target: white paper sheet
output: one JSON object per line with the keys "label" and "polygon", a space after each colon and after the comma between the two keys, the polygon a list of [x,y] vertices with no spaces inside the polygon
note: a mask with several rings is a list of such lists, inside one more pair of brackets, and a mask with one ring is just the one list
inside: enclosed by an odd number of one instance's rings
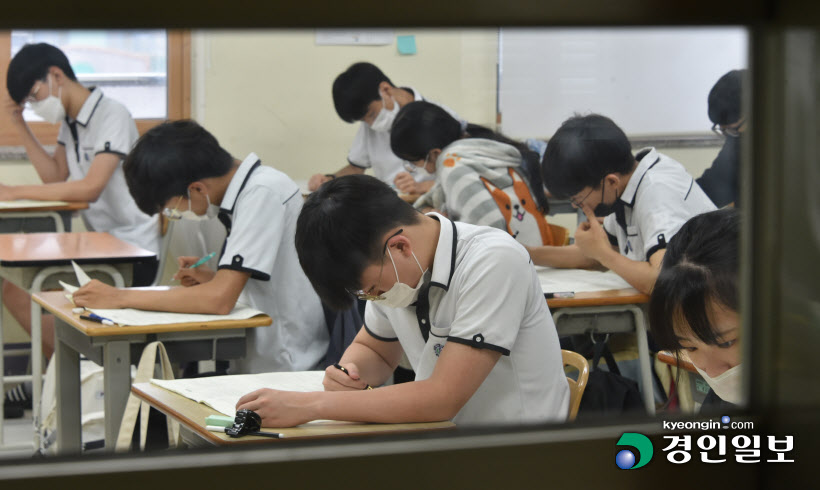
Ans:
{"label": "white paper sheet", "polygon": [[169,390],[195,401],[207,405],[225,415],[234,416],[236,412],[236,404],[241,396],[262,388],[271,388],[276,390],[305,392],[316,391],[323,391],[322,381],[324,377],[324,371],[303,371],[301,372],[284,372],[223,376],[170,380],[151,379],[151,383]]}
{"label": "white paper sheet", "polygon": [[578,269],[558,269],[536,266],[536,270],[538,274],[543,292],[547,293],[564,292],[588,292],[632,288],[625,280],[611,271],[603,272]]}
{"label": "white paper sheet", "polygon": [[264,313],[243,304],[237,303],[233,310],[228,315],[194,314],[139,310],[130,308],[122,309],[107,309],[91,308],[90,311],[121,326],[139,326],[198,322],[209,322],[219,320],[244,320]]}
{"label": "white paper sheet", "polygon": [[28,200],[17,200],[13,201],[0,201],[0,209],[21,208],[25,207],[28,208],[43,207],[60,206],[68,204],[64,201],[50,201]]}

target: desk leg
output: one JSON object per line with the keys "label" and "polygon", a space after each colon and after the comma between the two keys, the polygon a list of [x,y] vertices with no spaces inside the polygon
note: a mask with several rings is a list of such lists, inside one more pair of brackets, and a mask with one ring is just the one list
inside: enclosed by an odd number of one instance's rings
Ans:
{"label": "desk leg", "polygon": [[106,343],[103,348],[104,382],[105,436],[105,446],[107,451],[113,452],[130,391],[131,384],[130,361],[130,345],[128,341],[112,341]]}
{"label": "desk leg", "polygon": [[80,378],[79,354],[61,339],[60,333],[62,329],[72,328],[58,319],[55,319],[56,346],[55,344],[56,379],[57,439],[58,448],[61,454],[75,454],[80,452],[81,448]]}
{"label": "desk leg", "polygon": [[649,353],[647,334],[644,311],[639,307],[632,305],[627,309],[633,314],[636,330],[640,368],[642,379],[644,403],[648,414],[655,415],[654,394],[654,381],[652,376],[651,357]]}
{"label": "desk leg", "polygon": [[41,421],[41,408],[40,404],[42,392],[42,368],[43,364],[42,343],[42,307],[33,300],[31,300],[31,345],[32,381],[32,408],[34,435],[33,441],[35,450],[42,449],[42,443],[40,435]]}

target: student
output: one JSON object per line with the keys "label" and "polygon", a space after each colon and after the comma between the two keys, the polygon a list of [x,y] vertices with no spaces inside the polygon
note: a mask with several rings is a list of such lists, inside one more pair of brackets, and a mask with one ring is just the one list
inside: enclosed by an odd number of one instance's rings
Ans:
{"label": "student", "polygon": [[[8,121],[18,134],[29,158],[42,181],[42,185],[0,186],[0,201],[21,199],[79,201],[89,202],[89,208],[79,212],[88,231],[107,232],[124,241],[155,253],[159,252],[160,232],[158,220],[140,212],[127,190],[122,169],[122,160],[138,137],[136,125],[130,113],[121,103],[107,97],[97,88],[87,88],[79,83],[65,54],[60,49],[48,44],[26,44],[11,60],[7,73],[7,88],[9,95],[4,106]],[[56,151],[50,155],[36,138],[22,115],[24,104],[29,104],[36,114],[48,123],[60,125]],[[3,283],[4,302],[14,317],[26,331],[31,332],[30,298],[27,292],[8,282]],[[152,259],[135,267],[133,285],[144,286],[153,283],[158,262]],[[54,345],[53,318],[49,315],[42,318],[43,353],[46,359],[50,358]]]}
{"label": "student", "polygon": [[439,210],[452,219],[478,225],[492,226],[508,232],[526,246],[554,245],[551,230],[543,216],[549,208],[541,180],[538,153],[485,127],[469,124],[465,128],[445,110],[431,103],[422,101],[409,103],[400,110],[391,130],[391,148],[396,155],[413,164],[408,168],[416,173],[436,175],[436,182],[432,189],[417,200],[415,206],[420,209],[431,208]]}
{"label": "student", "polygon": [[723,75],[715,84],[708,95],[708,117],[713,123],[712,130],[725,139],[723,147],[709,169],[706,169],[697,182],[717,207],[722,207],[729,205],[739,206],[739,161],[742,136],[749,124],[742,110],[742,96],[744,80],[747,76],[747,70],[733,70]]}
{"label": "student", "polygon": [[652,148],[643,149],[633,156],[630,143],[623,131],[610,119],[596,114],[576,116],[565,121],[549,142],[542,163],[543,179],[553,195],[569,198],[573,206],[582,209],[589,219],[576,229],[574,245],[563,247],[538,247],[529,249],[534,262],[539,265],[568,268],[592,268],[602,266],[615,272],[640,291],[647,294],[651,291],[669,240],[688,219],[696,215],[716,208],[681,164]]}
{"label": "student", "polygon": [[328,335],[320,301],[298,264],[294,240],[297,218],[303,202],[298,186],[282,172],[263,165],[255,154],[251,153],[242,161],[235,159],[219,145],[216,139],[193,120],[162,123],[142,136],[126,159],[125,173],[129,188],[141,210],[152,215],[162,210],[170,219],[205,219],[217,217],[226,226],[227,234],[216,273],[205,266],[189,268],[199,257],[179,257],[180,270],[174,275],[185,287],[163,291],[119,290],[94,280],[74,293],[74,302],[79,306],[103,308],[132,308],[189,313],[228,314],[239,300],[273,317],[273,326],[248,330],[247,355],[235,365],[236,371],[243,373],[310,370],[316,368],[328,349]]}
{"label": "student", "polygon": [[[340,309],[348,305],[352,294],[368,300],[363,327],[340,361],[347,374],[331,365],[325,372],[325,392],[299,393],[261,389],[241,397],[236,408],[257,411],[266,427],[294,426],[316,418],[387,423],[453,420],[458,424],[540,423],[564,421],[568,413],[569,393],[556,333],[539,282],[524,248],[501,230],[451,221],[438,214],[423,215],[399,198],[388,186],[371,176],[340,177],[324,185],[308,199],[298,220],[296,238],[300,262],[315,288],[327,305]],[[380,386],[388,379],[405,351],[416,374],[415,381],[368,390],[367,385]]]}
{"label": "student", "polygon": [[[390,127],[400,108],[414,101],[424,100],[418,91],[409,87],[396,87],[380,69],[371,63],[360,62],[352,65],[335,79],[332,90],[335,109],[340,118],[348,123],[361,122],[348,155],[348,165],[333,174],[317,174],[311,177],[308,184],[309,190],[314,191],[323,183],[335,177],[352,174],[362,174],[368,168],[372,168],[375,176],[389,185],[394,185],[399,192],[407,194],[422,194],[428,191],[433,184],[432,177],[423,173],[409,174],[404,168],[404,162],[391,151],[390,142]],[[458,117],[449,109],[445,108],[454,117]]]}
{"label": "student", "polygon": [[738,273],[738,247],[740,216],[738,209],[727,208],[699,215],[689,220],[669,243],[660,272],[651,296],[649,308],[650,327],[654,339],[660,348],[677,352],[684,351],[711,389],[703,405],[742,404],[740,326],[737,289]]}

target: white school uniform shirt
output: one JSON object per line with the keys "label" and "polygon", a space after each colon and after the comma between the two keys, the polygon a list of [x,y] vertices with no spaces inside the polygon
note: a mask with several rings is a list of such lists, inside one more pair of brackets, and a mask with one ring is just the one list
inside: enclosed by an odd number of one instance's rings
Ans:
{"label": "white school uniform shirt", "polygon": [[65,147],[70,180],[79,180],[85,178],[94,159],[99,153],[110,153],[121,157],[116,169],[106,184],[97,200],[89,203],[89,208],[80,212],[87,230],[107,232],[122,240],[155,253],[160,250],[160,232],[158,218],[150,216],[140,211],[128,190],[122,167],[122,161],[139,137],[135,123],[130,113],[121,103],[104,96],[100,89],[95,88],[83,104],[75,120],[67,118],[61,123],[57,143]]}
{"label": "white school uniform shirt", "polygon": [[617,245],[621,254],[632,260],[639,261],[646,261],[657,251],[666,248],[668,242],[678,231],[685,222],[696,215],[716,209],[714,204],[680,163],[652,148],[645,148],[638,152],[635,159],[639,162],[620,198],[622,209],[605,217],[604,227],[613,245]]}
{"label": "white school uniform shirt", "polygon": [[248,329],[246,357],[235,362],[232,370],[236,373],[254,373],[280,371],[299,371],[315,369],[326,353],[329,339],[320,299],[301,268],[295,246],[296,221],[304,203],[299,186],[282,172],[262,164],[255,154],[251,153],[242,162],[230,182],[220,205],[219,219],[225,226],[228,234],[222,249],[218,268],[247,272],[251,274],[238,300],[264,312],[274,320],[271,326]]}
{"label": "white school uniform shirt", "polygon": [[[384,132],[374,131],[366,122],[360,122],[359,127],[348,154],[348,162],[352,165],[363,169],[372,168],[374,176],[392,187],[396,176],[402,172],[406,172],[402,159],[393,153],[390,143],[390,132]],[[436,177],[421,169],[412,174],[417,182],[432,180]],[[434,103],[445,110],[462,123],[462,128],[466,128],[467,123],[459,118],[455,112],[445,106],[428,100],[428,102]],[[414,101],[420,101],[424,100],[418,91],[409,87],[402,87],[402,89],[407,90],[414,94]]]}
{"label": "white school uniform shirt", "polygon": [[[365,327],[370,335],[382,341],[399,341],[416,374],[416,381],[431,377],[440,353],[451,343],[458,343],[481,349],[489,349],[503,354],[480,387],[453,419],[459,425],[556,422],[564,421],[568,415],[569,393],[557,333],[536,273],[526,250],[507,233],[498,229],[451,221],[435,213],[429,213],[442,223],[429,282],[429,294],[425,296],[424,285],[416,304],[406,308],[392,308],[380,305],[378,301],[368,302],[365,314]],[[424,297],[429,299],[429,314],[425,314]]]}

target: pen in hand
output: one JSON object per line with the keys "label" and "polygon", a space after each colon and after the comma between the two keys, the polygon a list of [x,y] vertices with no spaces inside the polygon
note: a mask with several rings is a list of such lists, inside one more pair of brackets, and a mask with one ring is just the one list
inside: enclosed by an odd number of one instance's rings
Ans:
{"label": "pen in hand", "polygon": [[213,258],[216,254],[216,252],[213,252],[203,257],[196,262],[187,268],[195,268],[200,266],[204,264]]}
{"label": "pen in hand", "polygon": [[[344,367],[337,363],[333,365],[335,366],[334,367],[340,370],[349,376],[350,376],[350,374],[348,370]],[[368,384],[367,383],[365,388],[362,389],[366,390],[370,390],[374,389]]]}

